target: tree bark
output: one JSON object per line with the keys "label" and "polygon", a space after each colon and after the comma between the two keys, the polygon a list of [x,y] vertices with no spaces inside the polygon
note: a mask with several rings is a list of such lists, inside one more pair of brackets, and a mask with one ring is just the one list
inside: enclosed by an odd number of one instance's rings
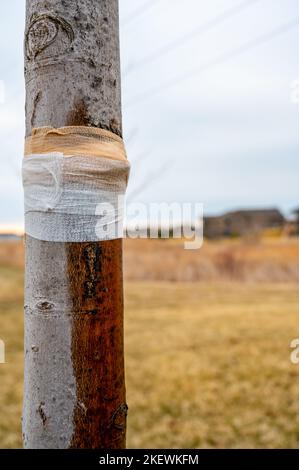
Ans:
{"label": "tree bark", "polygon": [[[127,406],[125,398],[123,336],[122,240],[88,243],[58,243],[39,241],[26,235],[25,318],[25,368],[23,422],[23,439],[25,448],[125,448]],[[26,102],[26,136],[30,135],[33,127],[51,126],[56,127],[83,125],[104,128],[122,136],[120,82],[118,0],[26,0],[25,60]]]}

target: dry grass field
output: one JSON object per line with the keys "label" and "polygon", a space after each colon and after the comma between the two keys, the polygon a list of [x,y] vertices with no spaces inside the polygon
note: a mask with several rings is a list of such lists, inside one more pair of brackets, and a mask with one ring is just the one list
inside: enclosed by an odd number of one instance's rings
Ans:
{"label": "dry grass field", "polygon": [[183,282],[212,281],[270,282],[279,283],[299,281],[299,238],[268,237],[262,238],[231,239],[218,241],[205,241],[201,250],[183,250],[183,241],[179,240],[125,240],[125,270],[126,278],[130,280],[146,280]]}
{"label": "dry grass field", "polygon": [[[299,257],[299,240],[270,240],[254,243],[247,241],[210,242],[199,252],[185,252],[178,241],[126,241],[125,265],[126,269],[126,368],[129,411],[128,428],[128,447],[181,448],[220,447],[235,448],[285,447],[294,448],[299,446],[299,367],[290,363],[290,341],[299,336],[299,292],[298,287]],[[21,447],[20,423],[22,392],[23,331],[22,316],[23,290],[23,244],[0,244],[0,336],[6,343],[6,364],[0,366],[0,448]]]}

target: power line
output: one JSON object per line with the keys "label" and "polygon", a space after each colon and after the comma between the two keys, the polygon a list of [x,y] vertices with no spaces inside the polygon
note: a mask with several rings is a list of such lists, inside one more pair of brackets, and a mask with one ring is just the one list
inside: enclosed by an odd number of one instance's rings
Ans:
{"label": "power line", "polygon": [[137,18],[145,13],[150,9],[161,0],[148,0],[142,5],[135,9],[131,15],[125,18],[122,24],[123,27],[128,25],[129,24]]}
{"label": "power line", "polygon": [[124,106],[130,107],[155,95],[162,91],[191,78],[230,60],[248,51],[257,47],[262,44],[267,43],[275,37],[282,35],[299,24],[299,17],[289,22],[288,22],[281,26],[242,45],[228,52],[221,54],[215,58],[203,64],[198,68],[194,69],[187,73],[182,74],[167,81],[156,87],[154,87],[144,92],[137,95]]}
{"label": "power line", "polygon": [[137,69],[147,64],[155,61],[164,56],[173,50],[182,46],[193,38],[199,35],[204,34],[228,19],[236,15],[261,0],[246,0],[238,5],[228,9],[205,23],[197,27],[186,34],[170,42],[166,45],[158,49],[154,52],[131,64],[126,71],[126,75],[128,75]]}

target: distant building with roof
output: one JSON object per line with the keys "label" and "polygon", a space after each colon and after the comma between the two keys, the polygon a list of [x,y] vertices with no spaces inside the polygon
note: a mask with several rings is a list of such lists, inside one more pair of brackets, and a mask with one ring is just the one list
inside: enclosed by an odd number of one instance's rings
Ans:
{"label": "distant building with roof", "polygon": [[204,217],[204,236],[208,238],[214,238],[238,236],[243,236],[248,234],[261,232],[266,229],[277,228],[283,228],[285,223],[285,219],[282,213],[278,209],[275,208],[271,209],[262,209],[240,210],[229,212],[219,216]]}

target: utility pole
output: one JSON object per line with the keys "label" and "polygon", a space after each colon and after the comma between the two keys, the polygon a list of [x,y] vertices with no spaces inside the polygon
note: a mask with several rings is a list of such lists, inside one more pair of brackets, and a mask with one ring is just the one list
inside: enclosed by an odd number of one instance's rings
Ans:
{"label": "utility pole", "polygon": [[[122,239],[86,242],[61,242],[43,241],[26,235],[25,314],[25,372],[23,422],[23,439],[25,448],[125,448],[127,408],[125,394],[123,337],[123,298]],[[26,137],[32,136],[32,128],[76,126],[104,129],[122,137],[118,0],[26,0],[25,60],[26,102]]]}

